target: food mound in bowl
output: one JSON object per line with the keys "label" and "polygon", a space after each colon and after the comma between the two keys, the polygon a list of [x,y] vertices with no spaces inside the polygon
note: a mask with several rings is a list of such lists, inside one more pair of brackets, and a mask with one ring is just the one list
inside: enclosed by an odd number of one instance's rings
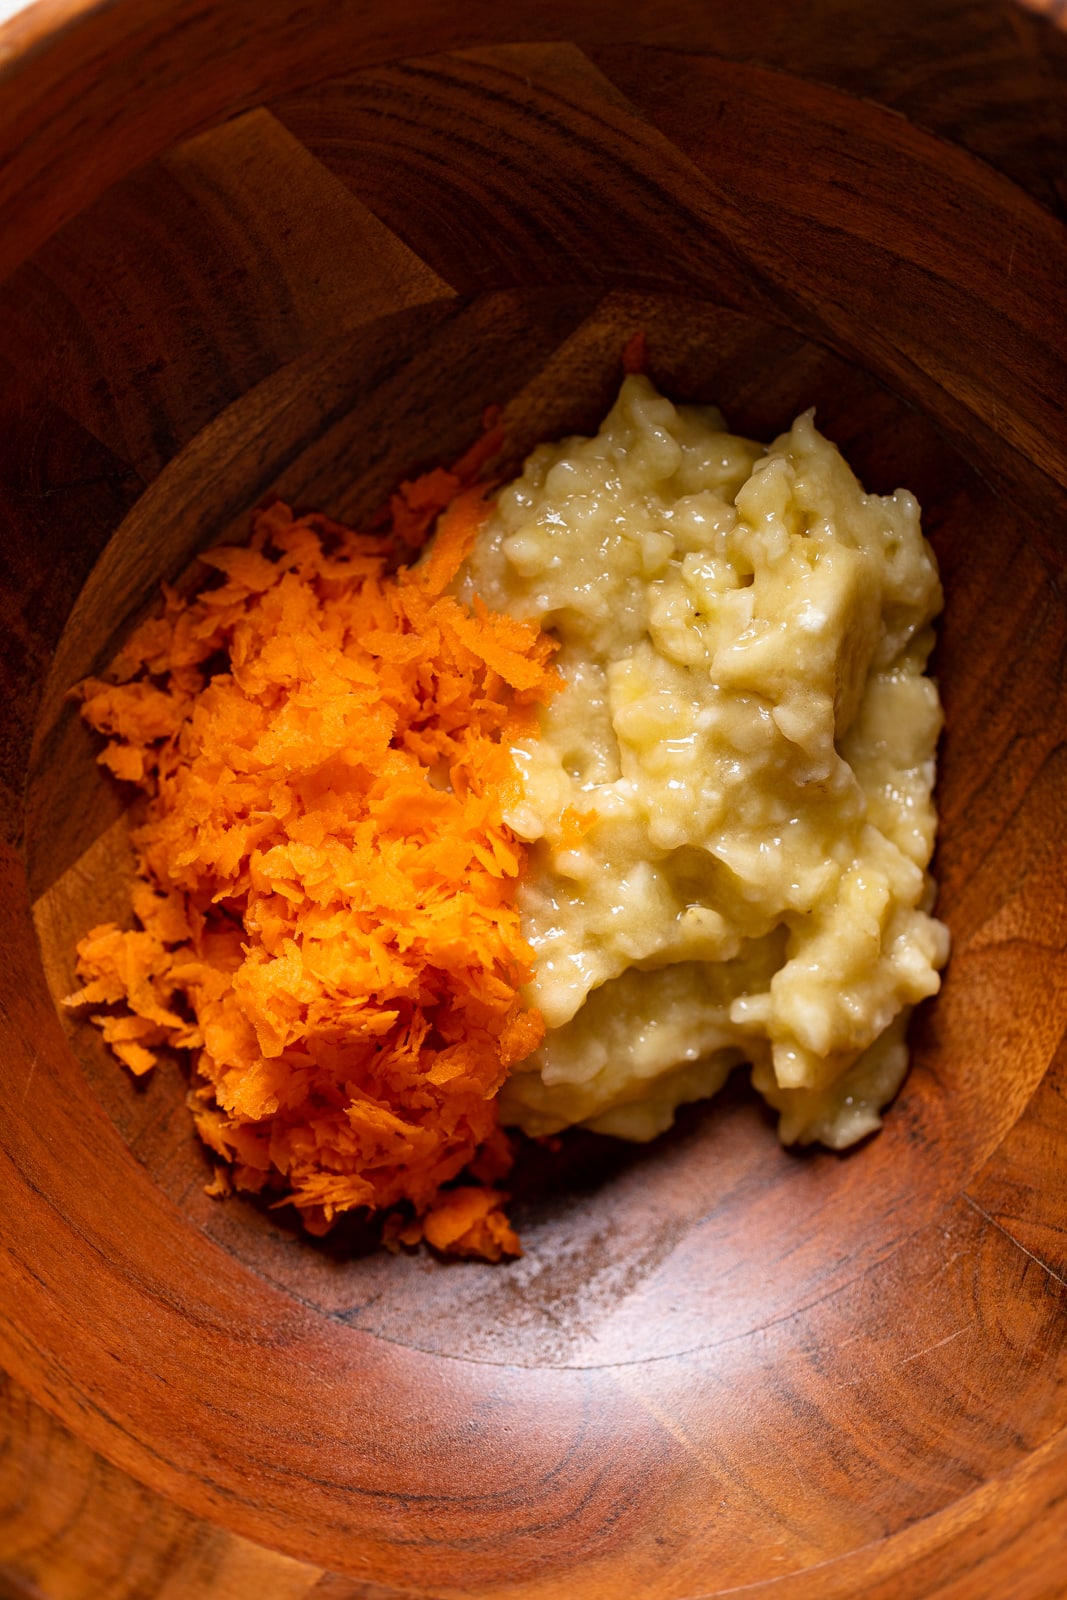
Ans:
{"label": "food mound in bowl", "polygon": [[781,1139],[846,1146],[873,1130],[905,1073],[908,1008],[938,989],[948,931],[930,915],[935,888],[927,872],[937,821],[932,796],[941,712],[936,686],[924,672],[942,595],[913,495],[869,496],[807,413],[767,449],[726,433],[717,411],[671,405],[642,377],[631,375],[597,437],[540,447],[501,497],[470,559],[461,591],[551,631],[565,688],[546,705],[538,734],[515,745],[524,798],[506,817],[531,850],[518,901],[536,965],[529,992],[545,1019],[546,1037],[503,1089],[504,1119],[538,1135],[581,1121],[605,1133],[646,1140],[668,1127],[679,1104],[715,1093],[734,1064],[750,1061],[757,1089],[780,1113]]}
{"label": "food mound in bowl", "polygon": [[[542,1136],[576,1123],[640,1141],[665,1129],[679,1104],[712,1094],[740,1061],[780,1116],[780,1137],[845,1146],[873,1129],[907,1068],[904,1032],[911,1005],[937,989],[948,933],[931,915],[934,753],[942,716],[935,686],[924,674],[941,589],[912,495],[868,496],[807,414],[767,450],[725,432],[717,411],[673,405],[632,374],[597,436],[540,447],[495,501],[470,484],[497,437],[456,465],[400,487],[385,533],[370,537],[277,504],[255,515],[250,544],[207,553],[207,579],[189,600],[167,590],[164,609],[128,641],[108,678],[80,686],[85,717],[111,740],[100,760],[147,795],[134,832],[133,927],[97,926],[79,945],[77,994],[122,1061],[142,1073],[165,1045],[192,1052],[191,1108],[202,1139],[221,1158],[212,1190],[243,1189],[296,1205],[313,1233],[353,1208],[386,1214],[384,1238],[492,1260],[520,1252],[497,1186],[509,1170],[508,1124]],[[421,559],[397,566],[397,546],[416,548],[437,521]]]}

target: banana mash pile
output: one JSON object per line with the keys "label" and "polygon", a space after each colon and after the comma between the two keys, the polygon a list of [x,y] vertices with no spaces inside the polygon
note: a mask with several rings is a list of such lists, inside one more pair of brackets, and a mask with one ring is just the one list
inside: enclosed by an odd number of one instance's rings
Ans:
{"label": "banana mash pile", "polygon": [[537,969],[527,994],[548,1025],[544,1042],[507,1080],[501,1118],[537,1136],[575,1125],[646,1141],[670,1125],[678,1105],[714,1094],[737,1063],[751,1063],[754,1086],[778,1112],[781,1139],[846,1147],[875,1128],[907,1069],[905,1031],[911,1007],[937,990],[949,934],[932,915],[935,751],[942,719],[937,689],[924,670],[943,596],[912,494],[868,495],[807,413],[767,449],[730,434],[714,409],[673,406],[642,376],[629,376],[598,435],[540,447],[501,497],[468,563],[461,592],[549,630],[566,686],[541,713],[541,731],[514,746],[524,794],[506,819],[530,850],[519,905]]}

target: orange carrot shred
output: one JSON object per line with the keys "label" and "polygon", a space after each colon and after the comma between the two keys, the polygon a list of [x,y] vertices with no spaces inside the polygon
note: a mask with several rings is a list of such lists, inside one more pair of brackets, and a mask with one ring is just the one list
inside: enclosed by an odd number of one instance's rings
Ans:
{"label": "orange carrot shred", "polygon": [[483,417],[484,432],[481,438],[475,442],[453,466],[452,471],[463,485],[473,483],[487,463],[500,453],[505,440],[504,429],[500,421],[499,408],[489,407]]}
{"label": "orange carrot shred", "polygon": [[485,408],[482,419],[483,433],[453,465],[451,469],[435,468],[412,480],[402,482],[390,500],[388,508],[371,521],[372,528],[387,524],[397,545],[410,550],[421,549],[438,515],[464,490],[473,486],[486,466],[503,448],[505,434],[498,405]]}
{"label": "orange carrot shred", "polygon": [[502,1255],[522,1255],[521,1246],[499,1205],[504,1196],[492,1190],[464,1186],[448,1191],[426,1216],[422,1223],[423,1234],[429,1244],[444,1253],[474,1256],[498,1261]]}
{"label": "orange carrot shred", "polygon": [[[521,995],[532,965],[514,899],[526,852],[504,819],[518,782],[507,742],[534,706],[556,691],[551,641],[530,626],[463,603],[447,592],[489,511],[482,491],[468,485],[500,446],[496,416],[487,416],[485,436],[455,466],[404,484],[393,500],[392,541],[418,545],[436,519],[437,533],[420,565],[390,573],[387,539],[368,540],[318,515],[297,517],[280,501],[255,513],[249,545],[208,552],[214,584],[187,600],[167,591],[164,608],[125,644],[113,677],[80,685],[83,716],[110,740],[99,759],[147,792],[147,818],[133,833],[139,876],[133,895],[134,928],[96,927],[78,944],[79,991],[69,1003],[113,1008],[93,1018],[132,1072],[148,1071],[161,1047],[193,1052],[192,1112],[203,1141],[225,1164],[210,1190],[260,1192],[298,1207],[310,1232],[322,1233],[347,1209],[407,1207],[414,1215],[389,1224],[387,1243],[429,1241],[437,1250],[495,1260],[522,1252],[495,1187],[511,1160],[494,1099],[509,1069],[538,1045],[544,1025]],[[466,1168],[478,1177],[452,1188]]]}
{"label": "orange carrot shred", "polygon": [[597,819],[596,811],[579,812],[573,806],[568,806],[560,813],[560,836],[559,845],[562,850],[569,850],[578,848],[586,834]]}
{"label": "orange carrot shred", "polygon": [[644,330],[639,330],[633,334],[624,348],[622,356],[622,364],[624,372],[629,375],[636,375],[643,374],[647,369],[647,336]]}
{"label": "orange carrot shred", "polygon": [[424,561],[411,574],[426,592],[435,598],[441,595],[455,577],[464,560],[470,552],[489,509],[480,491],[470,489],[452,500],[441,516],[434,540]]}

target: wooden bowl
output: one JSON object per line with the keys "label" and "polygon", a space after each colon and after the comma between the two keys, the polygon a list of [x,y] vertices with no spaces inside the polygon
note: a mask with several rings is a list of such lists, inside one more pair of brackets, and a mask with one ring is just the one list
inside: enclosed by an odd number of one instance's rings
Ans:
{"label": "wooden bowl", "polygon": [[[476,1597],[677,1600],[742,1591],[776,1600],[1060,1595],[1067,1572],[1067,931],[1065,235],[1046,67],[1065,42],[1007,4],[751,6],[406,0],[388,7],[280,0],[42,0],[0,34],[0,366],[5,648],[0,776],[3,890],[0,1330],[6,1445],[0,1464],[0,1591],[6,1596]],[[849,1155],[784,1153],[755,1099],[739,1085],[642,1151],[585,1136],[520,1177],[521,1262],[500,1268],[362,1253],[351,1236],[318,1246],[245,1202],[211,1202],[177,1067],[135,1085],[85,1027],[59,1017],[76,936],[122,904],[123,806],[65,698],[204,543],[234,531],[267,490],[357,520],[401,474],[460,451],[487,401],[505,404],[512,450],[597,420],[618,381],[621,344],[645,328],[654,376],[672,396],[718,401],[737,428],[768,437],[809,403],[872,490],[915,489],[948,594],[936,662],[945,704],[937,874],[955,947],[942,996],[917,1019],[914,1069],[880,1136]]]}

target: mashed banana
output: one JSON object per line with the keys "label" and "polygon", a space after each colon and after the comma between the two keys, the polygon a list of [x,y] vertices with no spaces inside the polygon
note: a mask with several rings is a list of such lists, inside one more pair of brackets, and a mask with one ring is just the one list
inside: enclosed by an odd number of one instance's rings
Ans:
{"label": "mashed banana", "polygon": [[502,1118],[538,1135],[575,1123],[641,1141],[667,1128],[680,1104],[715,1093],[734,1064],[751,1062],[755,1086],[780,1113],[780,1138],[845,1146],[873,1129],[907,1069],[904,1034],[910,1007],[938,989],[948,932],[933,916],[934,754],[942,719],[937,689],[924,672],[942,589],[912,494],[868,495],[807,413],[767,449],[727,433],[716,410],[674,406],[641,377],[628,377],[598,436],[540,447],[500,499],[463,582],[496,609],[538,621],[557,637],[565,688],[543,713],[541,735],[514,748],[525,795],[507,819],[532,850],[519,906],[538,964],[529,995],[549,1026],[544,1045],[513,1074],[502,1093]]}

